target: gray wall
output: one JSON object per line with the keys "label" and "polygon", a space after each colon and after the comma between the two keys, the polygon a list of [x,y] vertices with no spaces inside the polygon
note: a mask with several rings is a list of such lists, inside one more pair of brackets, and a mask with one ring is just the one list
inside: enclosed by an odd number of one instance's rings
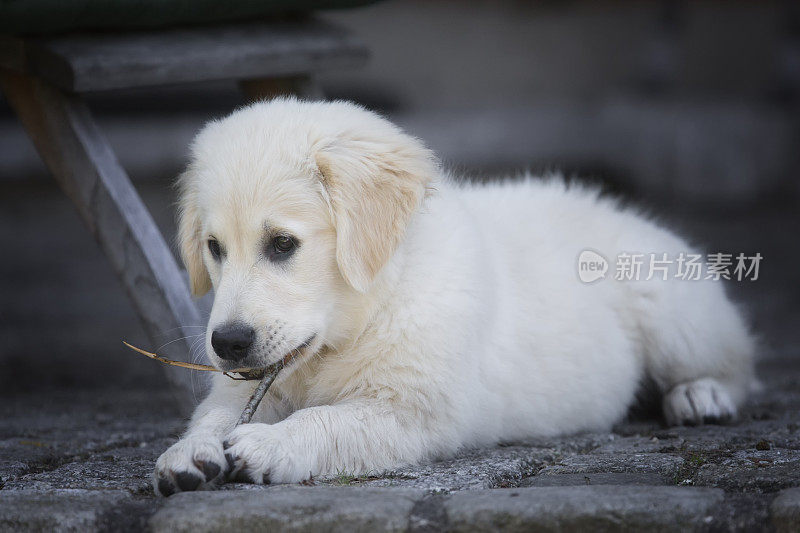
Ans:
{"label": "gray wall", "polygon": [[[800,227],[798,165],[800,154],[800,21],[794,2],[518,2],[385,1],[367,8],[324,15],[360,34],[374,52],[369,67],[359,72],[329,72],[321,80],[328,95],[355,100],[384,113],[430,144],[459,173],[480,179],[532,170],[559,169],[605,183],[608,188],[649,207],[708,250],[761,252],[765,257],[761,281],[751,284],[731,284],[730,291],[746,305],[765,341],[765,354],[791,352],[800,344],[795,325],[800,317],[800,291],[795,274],[799,257],[791,229]],[[125,350],[120,341],[125,338],[149,346],[122,291],[67,200],[58,192],[9,110],[0,103],[0,366],[0,389],[7,392],[44,385],[69,386],[164,384],[156,365]],[[204,121],[227,112],[243,102],[235,85],[226,83],[97,94],[89,102],[165,233],[173,234],[172,178],[184,163],[189,140]]]}

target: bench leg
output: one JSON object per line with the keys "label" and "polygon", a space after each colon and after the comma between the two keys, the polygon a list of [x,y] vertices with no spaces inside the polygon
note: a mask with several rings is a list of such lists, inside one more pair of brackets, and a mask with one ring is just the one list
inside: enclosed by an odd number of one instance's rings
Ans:
{"label": "bench leg", "polygon": [[[167,244],[80,96],[65,93],[34,78],[3,69],[0,73],[0,85],[44,161],[64,191],[72,200],[121,280],[153,344],[167,337],[188,337],[184,340],[166,345],[160,354],[172,359],[189,362],[191,339],[189,326],[201,324],[203,319],[188,290],[187,284]],[[162,365],[174,389],[179,406],[187,414],[204,391],[192,389],[192,371]]]}

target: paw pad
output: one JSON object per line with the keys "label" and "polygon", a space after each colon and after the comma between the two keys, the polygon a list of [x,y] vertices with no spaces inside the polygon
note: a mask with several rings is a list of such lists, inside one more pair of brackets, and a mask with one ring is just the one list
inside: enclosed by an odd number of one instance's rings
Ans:
{"label": "paw pad", "polygon": [[175,492],[175,488],[169,480],[165,478],[158,479],[158,490],[163,496],[167,497],[171,495]]}
{"label": "paw pad", "polygon": [[200,477],[192,473],[188,472],[179,472],[174,476],[177,484],[179,488],[183,491],[195,491],[202,481]]}

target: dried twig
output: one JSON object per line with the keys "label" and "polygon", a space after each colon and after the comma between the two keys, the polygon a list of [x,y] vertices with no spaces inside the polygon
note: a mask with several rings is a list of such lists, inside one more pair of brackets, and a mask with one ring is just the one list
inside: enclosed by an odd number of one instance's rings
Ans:
{"label": "dried twig", "polygon": [[226,371],[220,370],[212,366],[208,365],[171,360],[160,356],[154,353],[146,351],[123,341],[126,346],[135,351],[150,358],[169,365],[201,371],[209,371],[226,373],[247,373],[258,369],[250,368],[239,368]]}
{"label": "dried twig", "polygon": [[241,414],[237,422],[236,426],[249,423],[253,416],[261,401],[283,367],[283,359],[277,363],[272,365],[265,370],[264,376],[252,394],[247,404]]}
{"label": "dried twig", "polygon": [[[212,366],[171,360],[141,349],[123,341],[126,346],[139,353],[155,360],[169,365],[203,371],[221,372],[228,377],[235,380],[251,380],[260,379],[259,383],[255,389],[239,418],[236,426],[249,423],[263,398],[281,370],[292,354],[264,369],[250,368],[239,368],[228,371],[222,371]],[[237,378],[231,373],[239,373],[242,377]]]}

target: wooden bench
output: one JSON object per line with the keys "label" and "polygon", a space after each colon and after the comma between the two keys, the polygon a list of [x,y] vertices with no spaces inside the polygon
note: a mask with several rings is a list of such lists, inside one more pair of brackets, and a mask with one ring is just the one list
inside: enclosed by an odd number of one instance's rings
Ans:
{"label": "wooden bench", "polygon": [[[320,71],[358,67],[367,60],[366,48],[346,31],[307,15],[278,21],[176,29],[76,34],[53,37],[30,37],[0,36],[0,86],[46,165],[74,204],[118,275],[153,344],[167,336],[187,338],[164,346],[162,356],[183,361],[189,361],[191,332],[186,326],[202,323],[201,311],[192,299],[182,270],[81,96],[82,92],[216,80],[239,80],[248,97],[261,99],[288,92],[309,98],[321,96],[313,77]],[[194,406],[190,372],[163,365],[183,412],[187,413]]]}

